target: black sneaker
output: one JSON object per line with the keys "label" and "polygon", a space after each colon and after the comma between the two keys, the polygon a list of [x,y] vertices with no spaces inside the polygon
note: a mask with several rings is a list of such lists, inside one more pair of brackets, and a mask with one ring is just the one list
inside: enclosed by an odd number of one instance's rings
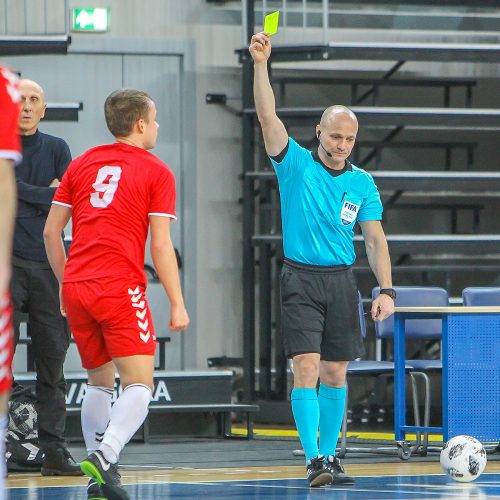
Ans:
{"label": "black sneaker", "polygon": [[100,451],[93,452],[80,464],[81,469],[85,475],[96,481],[101,488],[105,498],[108,500],[131,500],[128,494],[121,484],[121,478],[116,464],[112,464],[106,460]]}
{"label": "black sneaker", "polygon": [[67,448],[62,443],[51,443],[43,448],[44,454],[41,470],[41,475],[46,476],[82,476],[83,474],[78,463],[76,463]]}
{"label": "black sneaker", "polygon": [[321,454],[318,457],[312,458],[307,466],[307,474],[310,487],[317,487],[332,483],[332,474],[326,466],[324,458]]}
{"label": "black sneaker", "polygon": [[329,455],[326,460],[325,463],[326,466],[331,473],[333,477],[331,484],[336,485],[350,485],[354,484],[354,479],[346,474],[344,469],[341,463],[339,458]]}
{"label": "black sneaker", "polygon": [[99,484],[92,478],[88,480],[87,493],[87,500],[108,500],[104,496],[101,488]]}

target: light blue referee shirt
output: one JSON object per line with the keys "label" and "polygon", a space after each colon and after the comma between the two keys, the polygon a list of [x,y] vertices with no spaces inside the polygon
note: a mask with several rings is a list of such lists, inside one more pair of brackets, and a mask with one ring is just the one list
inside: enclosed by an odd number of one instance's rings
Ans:
{"label": "light blue referee shirt", "polygon": [[353,264],[356,258],[353,241],[354,233],[353,229],[356,221],[381,220],[383,209],[378,189],[371,175],[365,171],[347,162],[347,168],[339,175],[335,175],[336,171],[327,169],[311,151],[302,147],[290,137],[287,152],[280,163],[271,158],[278,179],[281,201],[284,256],[299,263],[325,266]]}

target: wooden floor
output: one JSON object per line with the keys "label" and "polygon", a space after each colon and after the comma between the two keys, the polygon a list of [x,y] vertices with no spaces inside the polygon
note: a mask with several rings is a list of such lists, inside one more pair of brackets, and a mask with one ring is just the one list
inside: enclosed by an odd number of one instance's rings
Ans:
{"label": "wooden floor", "polygon": [[[249,498],[309,498],[317,496],[326,496],[337,499],[445,499],[500,499],[500,461],[489,461],[486,470],[474,483],[462,484],[455,482],[443,474],[437,462],[410,462],[347,464],[346,471],[357,478],[354,486],[339,488],[328,487],[310,490],[305,479],[304,466],[269,466],[230,468],[194,468],[172,469],[152,468],[145,470],[137,470],[131,465],[122,469],[123,482],[133,499],[194,498],[201,495],[206,498],[230,499]],[[23,499],[86,500],[86,478],[43,477],[38,474],[15,474],[9,474],[7,482],[11,500]]]}

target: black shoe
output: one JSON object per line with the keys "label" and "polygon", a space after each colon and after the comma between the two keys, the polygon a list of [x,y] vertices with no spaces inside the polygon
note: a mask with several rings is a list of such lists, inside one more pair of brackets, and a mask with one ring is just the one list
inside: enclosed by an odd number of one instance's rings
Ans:
{"label": "black shoe", "polygon": [[52,443],[44,447],[44,456],[41,469],[41,474],[44,476],[82,476],[83,474],[78,463],[76,463],[68,450],[61,443]]}
{"label": "black shoe", "polygon": [[85,475],[96,481],[101,488],[105,498],[109,500],[131,500],[125,489],[121,485],[121,478],[116,464],[112,464],[106,460],[100,451],[96,451],[88,456],[85,460],[81,462],[80,466]]}
{"label": "black shoe", "polygon": [[307,472],[309,484],[312,487],[317,487],[332,483],[332,474],[326,466],[324,458],[321,454],[318,457],[312,458],[307,466]]}
{"label": "black shoe", "polygon": [[335,456],[329,455],[325,462],[327,467],[331,473],[333,477],[331,484],[336,485],[350,485],[354,484],[354,479],[346,474],[344,469],[339,459]]}
{"label": "black shoe", "polygon": [[101,488],[99,484],[92,478],[90,478],[88,483],[87,490],[87,499],[90,500],[108,500],[104,496]]}

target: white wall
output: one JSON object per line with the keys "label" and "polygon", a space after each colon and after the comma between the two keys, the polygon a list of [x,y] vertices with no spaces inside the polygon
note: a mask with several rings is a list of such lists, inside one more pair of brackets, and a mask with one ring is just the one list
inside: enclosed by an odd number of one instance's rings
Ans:
{"label": "white wall", "polygon": [[[241,168],[240,144],[241,128],[239,119],[225,108],[205,104],[205,93],[222,92],[234,97],[240,96],[240,74],[234,48],[240,45],[229,40],[241,40],[240,27],[210,26],[209,19],[215,10],[203,0],[148,0],[144,2],[129,0],[71,2],[69,7],[110,7],[111,31],[104,34],[73,33],[69,56],[36,56],[7,58],[9,64],[21,70],[23,75],[41,81],[51,102],[84,102],[80,123],[45,123],[40,127],[47,132],[67,138],[75,157],[92,145],[110,140],[103,121],[102,105],[89,104],[88,93],[104,98],[109,92],[109,85],[113,80],[117,88],[123,81],[119,64],[109,55],[118,39],[126,40],[128,45],[146,46],[164,43],[168,47],[194,43],[192,77],[195,84],[195,102],[186,103],[192,114],[191,127],[185,134],[183,147],[188,149],[185,156],[197,159],[184,165],[188,174],[186,182],[193,182],[196,186],[187,186],[197,193],[191,202],[195,209],[186,232],[195,229],[197,238],[186,240],[184,273],[188,280],[184,290],[190,290],[189,301],[193,327],[183,334],[172,333],[177,341],[179,334],[184,337],[182,352],[185,368],[206,368],[206,358],[213,356],[241,356],[241,208],[237,200],[241,195],[241,184],[238,178]],[[63,57],[81,59],[89,67],[76,85],[73,81],[78,75],[63,76],[65,64],[60,62]],[[103,47],[101,55],[81,55],[87,46],[93,52],[100,43]],[[71,370],[78,357],[71,351],[67,365]],[[168,163],[177,162],[177,158],[161,157]],[[21,30],[24,23],[19,20],[12,23]],[[105,75],[104,89],[98,75]],[[161,123],[162,131],[168,129],[168,123]],[[9,11],[14,22],[16,11]],[[19,16],[24,15],[24,9],[19,9]],[[164,325],[157,325],[157,329],[164,330]],[[188,247],[193,240],[196,248]],[[190,203],[186,196],[183,203]],[[190,272],[195,267],[198,273]]]}
{"label": "white wall", "polygon": [[[241,207],[238,201],[241,195],[241,182],[238,178],[241,168],[241,120],[225,107],[205,104],[205,95],[210,92],[225,93],[235,100],[228,103],[236,108],[240,107],[241,92],[240,69],[234,50],[242,45],[242,30],[240,26],[230,25],[222,8],[201,0],[69,0],[69,7],[110,7],[111,27],[109,33],[90,36],[99,43],[121,38],[133,41],[161,40],[171,42],[188,40],[194,44],[195,63],[196,103],[191,103],[196,117],[196,128],[190,131],[195,139],[196,163],[187,167],[196,170],[196,220],[197,242],[194,251],[197,266],[196,282],[189,285],[196,289],[196,331],[188,331],[184,335],[196,337],[192,360],[188,367],[206,368],[206,357],[223,355],[232,356],[241,355],[242,344],[241,241]],[[448,76],[479,76],[499,77],[500,66],[489,64],[405,64],[405,71],[412,71],[422,74]],[[333,40],[407,41],[409,35],[402,31],[372,31],[338,29],[330,33]],[[339,61],[324,63],[301,63],[293,66],[318,69],[382,70],[391,68],[392,62],[357,63]],[[303,30],[290,28],[273,38],[273,43],[300,43],[305,41]],[[51,83],[50,94],[60,93],[66,101],[71,91],[63,80]],[[443,34],[412,31],[413,40],[441,41]],[[457,41],[481,41],[479,37],[469,32],[456,36]],[[90,35],[74,33],[73,37],[75,47]],[[98,122],[102,121],[101,110],[85,109],[85,113],[94,113]],[[52,132],[64,136],[64,125],[57,130],[55,125],[51,125]],[[322,35],[311,30],[308,34],[317,41]],[[487,41],[498,38],[498,34],[490,37]],[[95,81],[89,85],[100,85]]]}
{"label": "white wall", "polygon": [[[241,169],[241,120],[224,107],[205,104],[205,95],[210,92],[225,93],[230,97],[241,97],[240,71],[234,49],[241,46],[241,30],[239,26],[215,25],[211,23],[218,9],[202,0],[148,0],[142,3],[135,0],[109,0],[105,3],[85,1],[86,6],[110,6],[111,28],[109,34],[98,36],[178,40],[191,39],[195,43],[196,84],[196,130],[192,130],[196,138],[196,164],[197,202],[197,275],[196,290],[197,332],[188,331],[183,335],[196,335],[196,360],[193,368],[206,368],[206,358],[214,356],[241,356],[241,267],[241,207],[238,200],[241,195],[241,182],[237,179]],[[70,0],[70,6],[82,6],[81,2]],[[74,38],[87,36],[84,34],[74,34]],[[231,101],[236,108],[239,101]]]}

